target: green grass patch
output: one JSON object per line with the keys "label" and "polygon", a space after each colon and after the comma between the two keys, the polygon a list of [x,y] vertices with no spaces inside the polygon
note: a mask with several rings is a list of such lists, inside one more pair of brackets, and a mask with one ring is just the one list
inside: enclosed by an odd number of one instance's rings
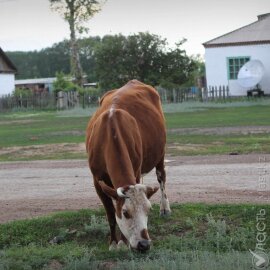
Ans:
{"label": "green grass patch", "polygon": [[[214,127],[251,126],[268,126],[269,124],[270,106],[259,106],[242,107],[218,108],[206,108],[202,111],[188,112],[184,112],[172,113],[166,114],[166,124],[168,129],[175,128]],[[181,104],[178,105],[181,106]]]}
{"label": "green grass patch", "polygon": [[[165,112],[172,108],[171,113],[165,113],[166,123],[168,131],[168,153],[176,155],[222,154],[226,154],[231,152],[246,153],[269,153],[269,133],[255,134],[231,134],[225,135],[203,134],[199,135],[191,134],[172,133],[170,129],[193,128],[237,127],[246,126],[269,126],[270,105],[261,105],[251,102],[244,102],[245,106],[235,107],[234,103],[228,105],[203,103],[189,104],[189,103],[165,105]],[[85,159],[86,155],[84,149],[77,151],[60,146],[63,144],[75,144],[84,143],[85,139],[85,130],[90,117],[94,110],[92,107],[91,110],[86,110],[78,109],[69,111],[53,112],[27,112],[4,114],[0,114],[0,161],[28,160],[47,159]],[[34,146],[50,145],[55,144],[55,151],[53,152],[35,150]],[[189,112],[185,109],[181,112],[181,106],[186,106],[188,105],[195,110]],[[29,154],[27,147],[33,147],[33,151]],[[17,149],[13,147],[21,147]],[[9,147],[13,149],[6,149]]]}
{"label": "green grass patch", "polygon": [[22,119],[17,117],[13,118],[0,117],[0,147],[23,146],[57,143],[74,143],[83,142],[85,137],[85,133],[86,127],[89,117],[78,118],[70,117],[63,118],[61,117],[57,117],[56,113],[44,114],[39,114],[36,116],[25,117]]}
{"label": "green grass patch", "polygon": [[202,135],[186,134],[178,134],[168,133],[167,140],[167,154],[174,155],[194,155],[225,154],[236,153],[240,154],[259,153],[270,153],[270,134],[266,133],[257,134],[237,135],[233,134],[223,135],[208,135],[200,134]]}
{"label": "green grass patch", "polygon": [[[266,213],[270,212],[270,205],[223,205],[189,204],[172,204],[172,216],[164,219],[159,217],[159,207],[155,204],[150,214],[148,227],[153,243],[153,247],[148,253],[142,254],[125,250],[108,251],[108,241],[109,230],[103,209],[95,210],[82,210],[75,212],[64,212],[45,217],[28,220],[16,221],[0,225],[0,269],[49,269],[57,264],[60,269],[214,269],[252,269],[252,257],[248,251],[249,249],[254,250],[256,245],[256,217],[261,209],[265,209]],[[268,236],[264,248],[269,251],[270,243]],[[265,233],[269,235],[270,227],[266,226]],[[266,216],[265,224],[269,224],[270,218]]]}

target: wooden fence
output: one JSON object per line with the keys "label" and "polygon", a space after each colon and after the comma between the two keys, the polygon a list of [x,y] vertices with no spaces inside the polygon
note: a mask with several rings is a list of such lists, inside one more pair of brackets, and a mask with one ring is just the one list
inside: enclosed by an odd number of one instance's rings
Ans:
{"label": "wooden fence", "polygon": [[99,99],[100,98],[98,95],[80,94],[74,91],[66,92],[50,93],[46,92],[36,93],[30,95],[24,96],[22,95],[18,96],[8,95],[0,97],[0,112],[10,111],[18,109],[19,110],[24,109],[45,110],[56,109],[60,110],[65,109],[70,109],[76,107],[89,107],[94,105],[98,105]]}
{"label": "wooden fence", "polygon": [[230,97],[229,90],[228,86],[221,86],[217,87],[201,88],[194,87],[188,88],[170,89],[166,89],[159,87],[157,87],[157,91],[158,91],[162,101],[162,103],[180,103],[186,101],[205,101],[203,102],[211,101],[215,101],[226,99]]}
{"label": "wooden fence", "polygon": [[[58,94],[45,92],[31,94],[30,96],[15,96],[9,95],[0,97],[0,112],[10,111],[15,109],[38,109],[42,110],[51,109],[68,109],[76,107],[80,107],[84,108],[89,107],[94,105],[98,105],[100,97],[98,94],[80,94],[74,91],[68,92],[58,92]],[[229,92],[229,88],[224,86],[218,87],[201,88],[191,87],[193,88],[165,89],[157,86],[157,91],[158,91],[162,101],[162,103],[180,103],[186,101],[201,101],[205,102],[222,100],[226,99],[230,97]]]}
{"label": "wooden fence", "polygon": [[18,96],[8,95],[0,97],[0,110],[1,112],[14,110],[15,109],[52,109],[56,107],[56,99],[55,95],[47,92],[42,92],[40,93],[35,93],[29,96],[24,96],[22,95]]}
{"label": "wooden fence", "polygon": [[201,90],[202,96],[202,100],[205,101],[220,100],[224,99],[223,100],[230,98],[230,94],[229,87],[227,86],[222,86],[216,87],[218,86],[212,87],[211,86],[207,88],[202,88],[202,92]]}

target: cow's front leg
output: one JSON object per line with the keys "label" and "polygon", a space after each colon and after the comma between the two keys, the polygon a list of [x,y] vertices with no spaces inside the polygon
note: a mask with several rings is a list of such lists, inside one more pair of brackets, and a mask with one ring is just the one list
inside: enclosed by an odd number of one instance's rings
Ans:
{"label": "cow's front leg", "polygon": [[165,187],[166,179],[166,175],[164,161],[164,156],[162,159],[156,167],[156,171],[157,179],[160,185],[161,194],[160,211],[160,215],[163,216],[167,216],[171,214],[170,204],[166,193]]}
{"label": "cow's front leg", "polygon": [[95,177],[94,184],[95,187],[98,195],[102,202],[104,206],[106,213],[110,229],[110,238],[109,242],[110,246],[109,245],[109,250],[112,250],[117,248],[117,243],[118,243],[116,235],[116,226],[115,209],[113,205],[112,199],[105,194],[102,190],[100,186],[99,181],[97,177]]}

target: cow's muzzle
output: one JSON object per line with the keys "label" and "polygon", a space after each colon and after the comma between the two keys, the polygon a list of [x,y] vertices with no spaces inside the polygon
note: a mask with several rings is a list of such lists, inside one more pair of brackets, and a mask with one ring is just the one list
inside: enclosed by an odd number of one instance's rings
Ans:
{"label": "cow's muzzle", "polygon": [[150,241],[148,240],[143,240],[139,241],[137,246],[137,250],[141,252],[145,252],[149,250],[150,248]]}

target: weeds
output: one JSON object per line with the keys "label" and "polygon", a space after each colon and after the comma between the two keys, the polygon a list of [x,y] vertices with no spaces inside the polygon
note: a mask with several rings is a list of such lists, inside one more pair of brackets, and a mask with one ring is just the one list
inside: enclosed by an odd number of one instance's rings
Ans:
{"label": "weeds", "polygon": [[129,269],[135,270],[139,269],[144,270],[154,270],[158,269],[167,270],[202,270],[206,269],[211,270],[222,270],[226,269],[243,270],[249,269],[250,265],[250,261],[249,254],[245,252],[245,253],[234,252],[226,253],[221,256],[213,252],[201,251],[175,252],[170,251],[172,250],[162,250],[155,253],[153,257],[149,258],[148,256],[145,258],[136,260],[120,262],[118,263],[117,267],[111,269],[116,269],[120,270]]}
{"label": "weeds", "polygon": [[[105,216],[104,210],[83,210],[76,212],[61,213],[46,217],[23,221],[17,221],[0,225],[0,269],[68,269],[143,269],[175,269],[179,270],[184,269],[216,270],[223,269],[250,269],[252,265],[251,257],[248,251],[256,246],[256,214],[259,206],[247,205],[216,205],[194,204],[172,204],[172,214],[169,218],[163,219],[159,217],[159,205],[153,205],[153,210],[149,217],[149,233],[153,241],[153,247],[148,253],[142,254],[128,250],[108,251],[108,226]],[[49,241],[55,237],[61,237],[62,241],[53,244]],[[263,205],[264,209],[270,212],[270,205]],[[270,235],[270,228],[266,227],[266,234]],[[270,248],[270,243],[267,239],[266,249]]]}

